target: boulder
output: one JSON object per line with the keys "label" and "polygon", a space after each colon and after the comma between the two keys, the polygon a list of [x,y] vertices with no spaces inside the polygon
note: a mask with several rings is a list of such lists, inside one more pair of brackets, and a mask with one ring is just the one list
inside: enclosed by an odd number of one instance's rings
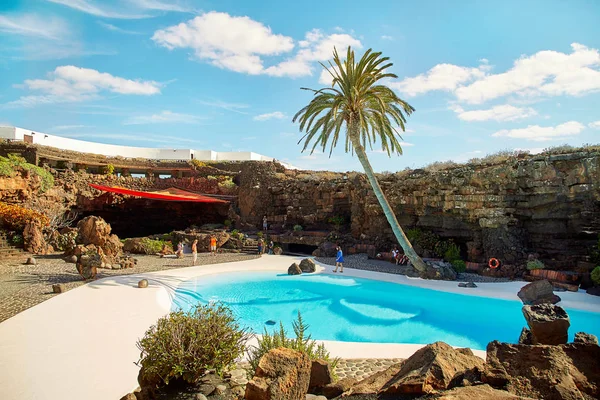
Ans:
{"label": "boulder", "polygon": [[468,349],[455,349],[451,346],[443,342],[435,342],[420,349],[404,362],[398,374],[380,390],[380,394],[404,394],[419,395],[447,389],[457,386],[463,386],[479,380],[479,376],[484,366],[484,360],[476,356]]}
{"label": "boulder", "polygon": [[448,391],[443,392],[427,398],[431,400],[474,400],[478,399],[493,400],[535,400],[533,399],[515,395],[503,390],[495,389],[485,383],[484,385],[462,387],[458,387]]}
{"label": "boulder", "polygon": [[124,268],[122,269],[133,268],[137,263],[137,259],[127,256],[123,256],[125,257],[121,257],[119,263],[115,265],[119,265],[120,267],[119,269]]}
{"label": "boulder", "polygon": [[475,288],[478,286],[473,282],[465,282],[467,283],[462,282],[458,284],[459,287],[468,288]]}
{"label": "boulder", "polygon": [[123,251],[134,254],[146,254],[145,248],[142,244],[142,242],[144,238],[129,238],[124,241],[123,247]]}
{"label": "boulder", "polygon": [[457,276],[456,272],[451,264],[443,262],[427,262],[427,266],[426,270],[420,273],[421,277],[425,279],[442,280],[456,280]]}
{"label": "boulder", "polygon": [[273,251],[274,255],[282,255],[283,253],[283,249],[280,247],[275,247]]}
{"label": "boulder", "polygon": [[567,343],[568,339],[568,329],[570,325],[569,317],[562,307],[550,304],[541,304],[530,306],[523,306],[522,311],[531,332],[532,344],[538,344],[555,345]]}
{"label": "boulder", "polygon": [[73,255],[72,255],[64,258],[64,261],[70,263],[77,263],[78,259],[77,256]]}
{"label": "boulder", "polygon": [[299,275],[303,272],[302,271],[298,265],[297,263],[293,263],[288,269],[288,275]]}
{"label": "boulder", "polygon": [[94,279],[97,273],[97,268],[101,268],[102,261],[99,255],[91,253],[93,254],[84,254],[80,256],[76,266],[79,273],[85,280]]}
{"label": "boulder", "polygon": [[309,386],[311,367],[311,363],[307,355],[287,348],[280,348],[271,350],[262,357],[257,368],[253,379],[246,384],[245,400],[277,400],[281,399],[292,400],[304,400]]}
{"label": "boulder", "polygon": [[147,288],[148,286],[148,281],[147,279],[143,279],[138,282],[138,288]]}
{"label": "boulder", "polygon": [[303,273],[312,273],[316,271],[316,265],[313,259],[306,258],[302,260],[301,261],[299,265],[300,268]]}
{"label": "boulder", "polygon": [[27,258],[27,259],[25,263],[27,265],[37,265],[37,262],[35,258],[34,257],[31,257]]}
{"label": "boulder", "polygon": [[66,285],[58,283],[60,284],[54,284],[52,285],[53,293],[63,293],[67,291]]}
{"label": "boulder", "polygon": [[[111,233],[111,226],[107,223],[102,218],[94,216],[90,216],[81,220],[77,225],[78,230],[77,243],[83,244],[87,249],[91,245],[95,246],[104,263],[116,263],[122,254],[123,245],[117,236]],[[73,254],[77,255],[77,248]]]}
{"label": "boulder", "polygon": [[42,229],[43,229],[42,224],[39,220],[34,219],[26,224],[23,232],[23,236],[24,250],[30,253],[37,254],[47,254],[52,252],[53,250],[45,241]]}
{"label": "boulder", "polygon": [[358,382],[356,378],[351,377],[347,377],[339,380],[340,381],[333,382],[325,386],[319,390],[319,393],[323,395],[329,399],[340,396],[343,393],[347,391]]}
{"label": "boulder", "polygon": [[591,287],[586,290],[586,293],[591,295],[600,296],[600,286],[593,286],[595,287]]}
{"label": "boulder", "polygon": [[583,343],[599,345],[598,339],[595,335],[582,332],[578,332],[577,334],[576,332],[574,339],[574,343]]}
{"label": "boulder", "polygon": [[487,358],[482,380],[497,388],[502,388],[515,395],[548,400],[560,400],[591,399],[600,397],[600,347],[596,345],[579,343],[559,345],[539,345],[533,346],[503,343],[494,340],[487,345]]}
{"label": "boulder", "polygon": [[319,359],[312,361],[311,368],[309,386],[309,390],[312,394],[314,390],[324,387],[332,382],[332,371],[331,367],[328,362]]}
{"label": "boulder", "polygon": [[388,368],[388,369],[378,372],[362,380],[353,385],[343,393],[342,397],[366,395],[377,394],[390,382],[398,375],[405,361],[403,361]]}
{"label": "boulder", "polygon": [[327,241],[322,243],[321,243],[318,249],[319,251],[319,256],[322,257],[335,257],[337,252],[336,248],[338,248],[336,244],[332,242]]}
{"label": "boulder", "polygon": [[517,294],[525,305],[550,304],[555,304],[561,301],[561,298],[553,293],[553,286],[548,280],[538,280],[530,283],[522,287]]}

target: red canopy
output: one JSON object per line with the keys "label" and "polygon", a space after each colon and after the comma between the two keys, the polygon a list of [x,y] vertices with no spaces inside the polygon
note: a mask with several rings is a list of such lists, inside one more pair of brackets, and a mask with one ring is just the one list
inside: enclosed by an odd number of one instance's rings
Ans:
{"label": "red canopy", "polygon": [[227,203],[227,201],[201,195],[191,192],[175,188],[171,188],[150,192],[132,190],[120,187],[111,187],[93,184],[89,184],[91,187],[102,191],[146,198],[165,201],[180,201],[191,202],[214,203]]}

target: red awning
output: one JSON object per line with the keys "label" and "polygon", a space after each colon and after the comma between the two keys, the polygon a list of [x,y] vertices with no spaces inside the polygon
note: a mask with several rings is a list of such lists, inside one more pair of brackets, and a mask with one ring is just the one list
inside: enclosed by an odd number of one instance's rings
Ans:
{"label": "red awning", "polygon": [[93,184],[89,184],[91,187],[102,191],[121,194],[163,201],[180,201],[191,202],[214,203],[227,203],[227,201],[201,195],[191,192],[175,188],[170,188],[162,190],[150,192],[132,190],[120,187],[111,187]]}

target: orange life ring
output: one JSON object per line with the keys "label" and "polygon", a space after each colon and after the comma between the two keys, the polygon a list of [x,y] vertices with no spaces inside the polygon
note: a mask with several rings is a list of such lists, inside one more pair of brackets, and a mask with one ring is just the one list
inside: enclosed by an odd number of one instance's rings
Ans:
{"label": "orange life ring", "polygon": [[494,269],[496,269],[500,264],[499,260],[498,260],[495,258],[490,258],[489,262],[488,263],[489,268]]}

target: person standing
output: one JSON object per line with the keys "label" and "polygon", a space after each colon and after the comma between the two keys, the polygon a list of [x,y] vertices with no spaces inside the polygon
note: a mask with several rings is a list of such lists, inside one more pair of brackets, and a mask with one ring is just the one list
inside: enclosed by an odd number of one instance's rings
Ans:
{"label": "person standing", "polygon": [[268,249],[268,253],[269,255],[273,255],[274,253],[274,242],[271,240],[269,243]]}
{"label": "person standing", "polygon": [[177,248],[176,257],[179,258],[183,258],[184,254],[183,252],[184,246],[183,242],[181,241],[179,241]]}
{"label": "person standing", "polygon": [[210,240],[210,251],[213,256],[216,256],[217,252],[217,241],[215,236],[213,235],[211,235]]}
{"label": "person standing", "polygon": [[259,238],[257,246],[258,250],[258,254],[261,255],[262,255],[263,249],[263,239],[261,238]]}
{"label": "person standing", "polygon": [[344,262],[342,249],[341,248],[340,246],[337,246],[336,265],[336,267],[333,272],[337,272],[338,267],[340,267],[340,273],[343,273],[343,262]]}
{"label": "person standing", "polygon": [[193,258],[193,264],[191,265],[196,265],[197,259],[197,249],[198,239],[195,239],[192,244],[191,247]]}
{"label": "person standing", "polygon": [[263,220],[263,231],[267,231],[268,228],[268,224],[267,217],[268,216],[264,215]]}

